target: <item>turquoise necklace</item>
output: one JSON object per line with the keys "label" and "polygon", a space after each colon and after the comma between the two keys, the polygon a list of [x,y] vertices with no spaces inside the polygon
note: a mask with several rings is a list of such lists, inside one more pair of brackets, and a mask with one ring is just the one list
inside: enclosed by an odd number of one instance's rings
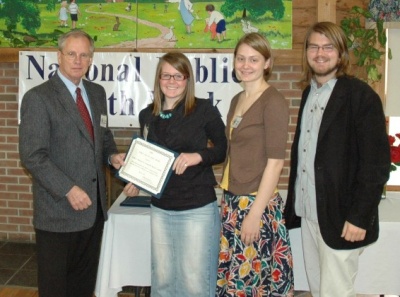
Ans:
{"label": "turquoise necklace", "polygon": [[166,119],[170,119],[172,116],[172,110],[169,110],[169,112],[165,113],[162,111],[160,111],[160,115],[159,113],[160,118],[165,120]]}

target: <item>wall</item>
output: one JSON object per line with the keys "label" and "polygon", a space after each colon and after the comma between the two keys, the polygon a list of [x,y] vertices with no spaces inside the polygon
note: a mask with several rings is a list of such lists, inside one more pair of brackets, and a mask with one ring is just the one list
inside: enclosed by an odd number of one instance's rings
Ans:
{"label": "wall", "polygon": [[[14,49],[0,49],[0,240],[23,241],[35,241],[32,223],[32,206],[31,181],[25,170],[21,167],[18,152],[17,96],[18,92],[18,51]],[[289,166],[289,158],[290,148],[297,119],[298,108],[300,101],[301,91],[296,83],[300,80],[301,65],[301,53],[302,43],[305,32],[310,25],[318,20],[330,20],[339,23],[348,10],[354,5],[366,7],[368,0],[293,0],[293,50],[287,50],[273,51],[276,58],[274,70],[270,83],[276,87],[285,95],[290,107],[290,132],[285,165],[279,185],[280,189],[287,189]],[[112,129],[118,145],[127,145],[135,131],[128,129]],[[216,173],[219,179],[222,171],[217,167]]]}

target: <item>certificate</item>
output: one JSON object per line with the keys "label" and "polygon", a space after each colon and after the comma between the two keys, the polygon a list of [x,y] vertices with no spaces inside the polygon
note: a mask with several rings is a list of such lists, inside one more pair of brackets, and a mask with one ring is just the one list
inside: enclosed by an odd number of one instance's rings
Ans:
{"label": "certificate", "polygon": [[176,156],[176,153],[157,145],[146,141],[140,138],[135,138],[132,142],[125,159],[125,164],[119,169],[118,174],[119,177],[124,180],[132,183],[139,188],[147,192],[156,198],[160,198],[164,188],[169,178],[172,171],[171,169]]}

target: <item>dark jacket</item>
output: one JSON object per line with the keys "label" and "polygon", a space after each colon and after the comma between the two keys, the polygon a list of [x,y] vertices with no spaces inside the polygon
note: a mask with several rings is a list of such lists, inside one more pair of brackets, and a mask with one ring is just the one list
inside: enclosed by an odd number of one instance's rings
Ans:
{"label": "dark jacket", "polygon": [[[318,137],[315,159],[314,163],[318,221],[322,237],[327,245],[335,249],[353,249],[367,245],[377,240],[379,232],[378,206],[380,201],[383,187],[389,177],[390,159],[390,150],[386,131],[385,118],[380,98],[368,85],[358,79],[344,76],[339,78],[333,90],[323,116]],[[300,226],[300,218],[296,217],[294,209],[295,201],[295,186],[298,162],[298,147],[303,110],[310,90],[310,85],[303,93],[296,131],[291,151],[291,168],[287,201],[284,213],[287,227],[291,228]],[[341,238],[341,234],[345,221],[367,230],[366,238],[362,241],[352,243]]]}
{"label": "dark jacket", "polygon": [[[143,129],[146,125],[148,130],[147,140],[165,147],[178,153],[199,153],[202,158],[202,162],[197,165],[188,167],[182,175],[172,174],[165,188],[162,196],[160,200],[153,198],[152,204],[163,209],[178,210],[190,209],[200,207],[216,200],[214,187],[217,183],[214,174],[212,166],[223,162],[225,158],[227,147],[227,142],[224,131],[225,126],[217,109],[212,105],[210,100],[200,99],[196,99],[196,105],[194,111],[190,114],[184,117],[184,106],[182,103],[174,109],[173,114],[165,131],[161,132],[160,128],[164,120],[159,117],[152,114],[152,105],[142,110],[139,115],[139,119],[141,130],[141,134],[143,137]],[[213,143],[210,147],[209,140]]]}

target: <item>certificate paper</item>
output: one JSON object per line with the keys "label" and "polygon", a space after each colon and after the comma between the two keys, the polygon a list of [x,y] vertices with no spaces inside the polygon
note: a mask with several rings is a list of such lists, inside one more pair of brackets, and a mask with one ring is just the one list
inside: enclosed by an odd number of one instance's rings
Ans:
{"label": "certificate paper", "polygon": [[120,168],[118,174],[120,178],[132,183],[139,188],[147,192],[156,198],[160,198],[163,190],[168,180],[171,173],[171,168],[177,154],[160,146],[159,146],[146,141],[140,138],[134,138],[124,161],[127,163]]}

